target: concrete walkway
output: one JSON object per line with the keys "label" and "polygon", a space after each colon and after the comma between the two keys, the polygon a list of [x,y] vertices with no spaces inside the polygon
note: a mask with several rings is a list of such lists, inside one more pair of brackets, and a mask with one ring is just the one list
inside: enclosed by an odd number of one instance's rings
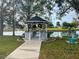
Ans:
{"label": "concrete walkway", "polygon": [[24,43],[14,51],[8,56],[4,59],[38,59],[39,57],[39,55],[41,44],[42,41],[36,40],[30,40],[32,41],[27,41]]}

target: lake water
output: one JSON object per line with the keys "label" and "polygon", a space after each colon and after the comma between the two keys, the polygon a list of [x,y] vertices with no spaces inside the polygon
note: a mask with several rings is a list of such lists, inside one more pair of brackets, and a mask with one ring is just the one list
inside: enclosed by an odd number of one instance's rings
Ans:
{"label": "lake water", "polygon": [[[57,36],[62,37],[61,33],[63,32],[55,32],[51,34],[50,37],[59,37]],[[22,36],[24,32],[25,34],[25,31],[15,31],[15,35],[18,36]],[[13,34],[12,30],[11,32],[3,32],[3,35],[13,35]],[[77,32],[75,33],[79,35],[79,31],[75,31]]]}
{"label": "lake water", "polygon": [[[25,33],[25,31],[15,31],[15,35],[18,36],[24,35],[22,34]],[[3,32],[3,35],[13,35],[13,34],[12,30],[11,32]]]}

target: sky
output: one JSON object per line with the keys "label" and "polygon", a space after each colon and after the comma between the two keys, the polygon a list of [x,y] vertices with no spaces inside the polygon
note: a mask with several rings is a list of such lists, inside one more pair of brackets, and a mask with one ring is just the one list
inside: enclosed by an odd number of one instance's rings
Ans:
{"label": "sky", "polygon": [[60,22],[61,26],[63,22],[69,22],[69,23],[73,21],[73,17],[74,19],[76,17],[76,13],[75,10],[74,10],[70,12],[65,16],[63,16],[61,20],[56,19],[56,12],[58,12],[59,8],[58,9],[57,4],[54,8],[53,15],[51,15],[52,19],[52,22],[54,26],[56,26],[56,22]]}

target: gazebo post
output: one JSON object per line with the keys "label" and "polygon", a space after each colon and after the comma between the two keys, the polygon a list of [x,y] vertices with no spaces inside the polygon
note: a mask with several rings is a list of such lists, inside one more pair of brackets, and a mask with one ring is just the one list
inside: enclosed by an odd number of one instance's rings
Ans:
{"label": "gazebo post", "polygon": [[47,24],[45,24],[46,28],[46,40],[47,38]]}
{"label": "gazebo post", "polygon": [[31,40],[31,33],[29,29],[29,24],[28,26],[28,30],[29,40]]}
{"label": "gazebo post", "polygon": [[29,40],[31,40],[31,32],[29,30]]}
{"label": "gazebo post", "polygon": [[28,23],[27,26],[27,33],[29,31],[28,27]]}
{"label": "gazebo post", "polygon": [[41,34],[39,29],[39,40],[41,40]]}

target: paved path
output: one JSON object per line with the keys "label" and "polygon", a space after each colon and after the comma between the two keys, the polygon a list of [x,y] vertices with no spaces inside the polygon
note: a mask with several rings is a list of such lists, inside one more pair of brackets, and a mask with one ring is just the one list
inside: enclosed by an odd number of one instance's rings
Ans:
{"label": "paved path", "polygon": [[39,55],[41,44],[42,41],[36,40],[30,40],[32,41],[27,41],[19,47],[8,56],[4,59],[38,59],[39,57]]}

